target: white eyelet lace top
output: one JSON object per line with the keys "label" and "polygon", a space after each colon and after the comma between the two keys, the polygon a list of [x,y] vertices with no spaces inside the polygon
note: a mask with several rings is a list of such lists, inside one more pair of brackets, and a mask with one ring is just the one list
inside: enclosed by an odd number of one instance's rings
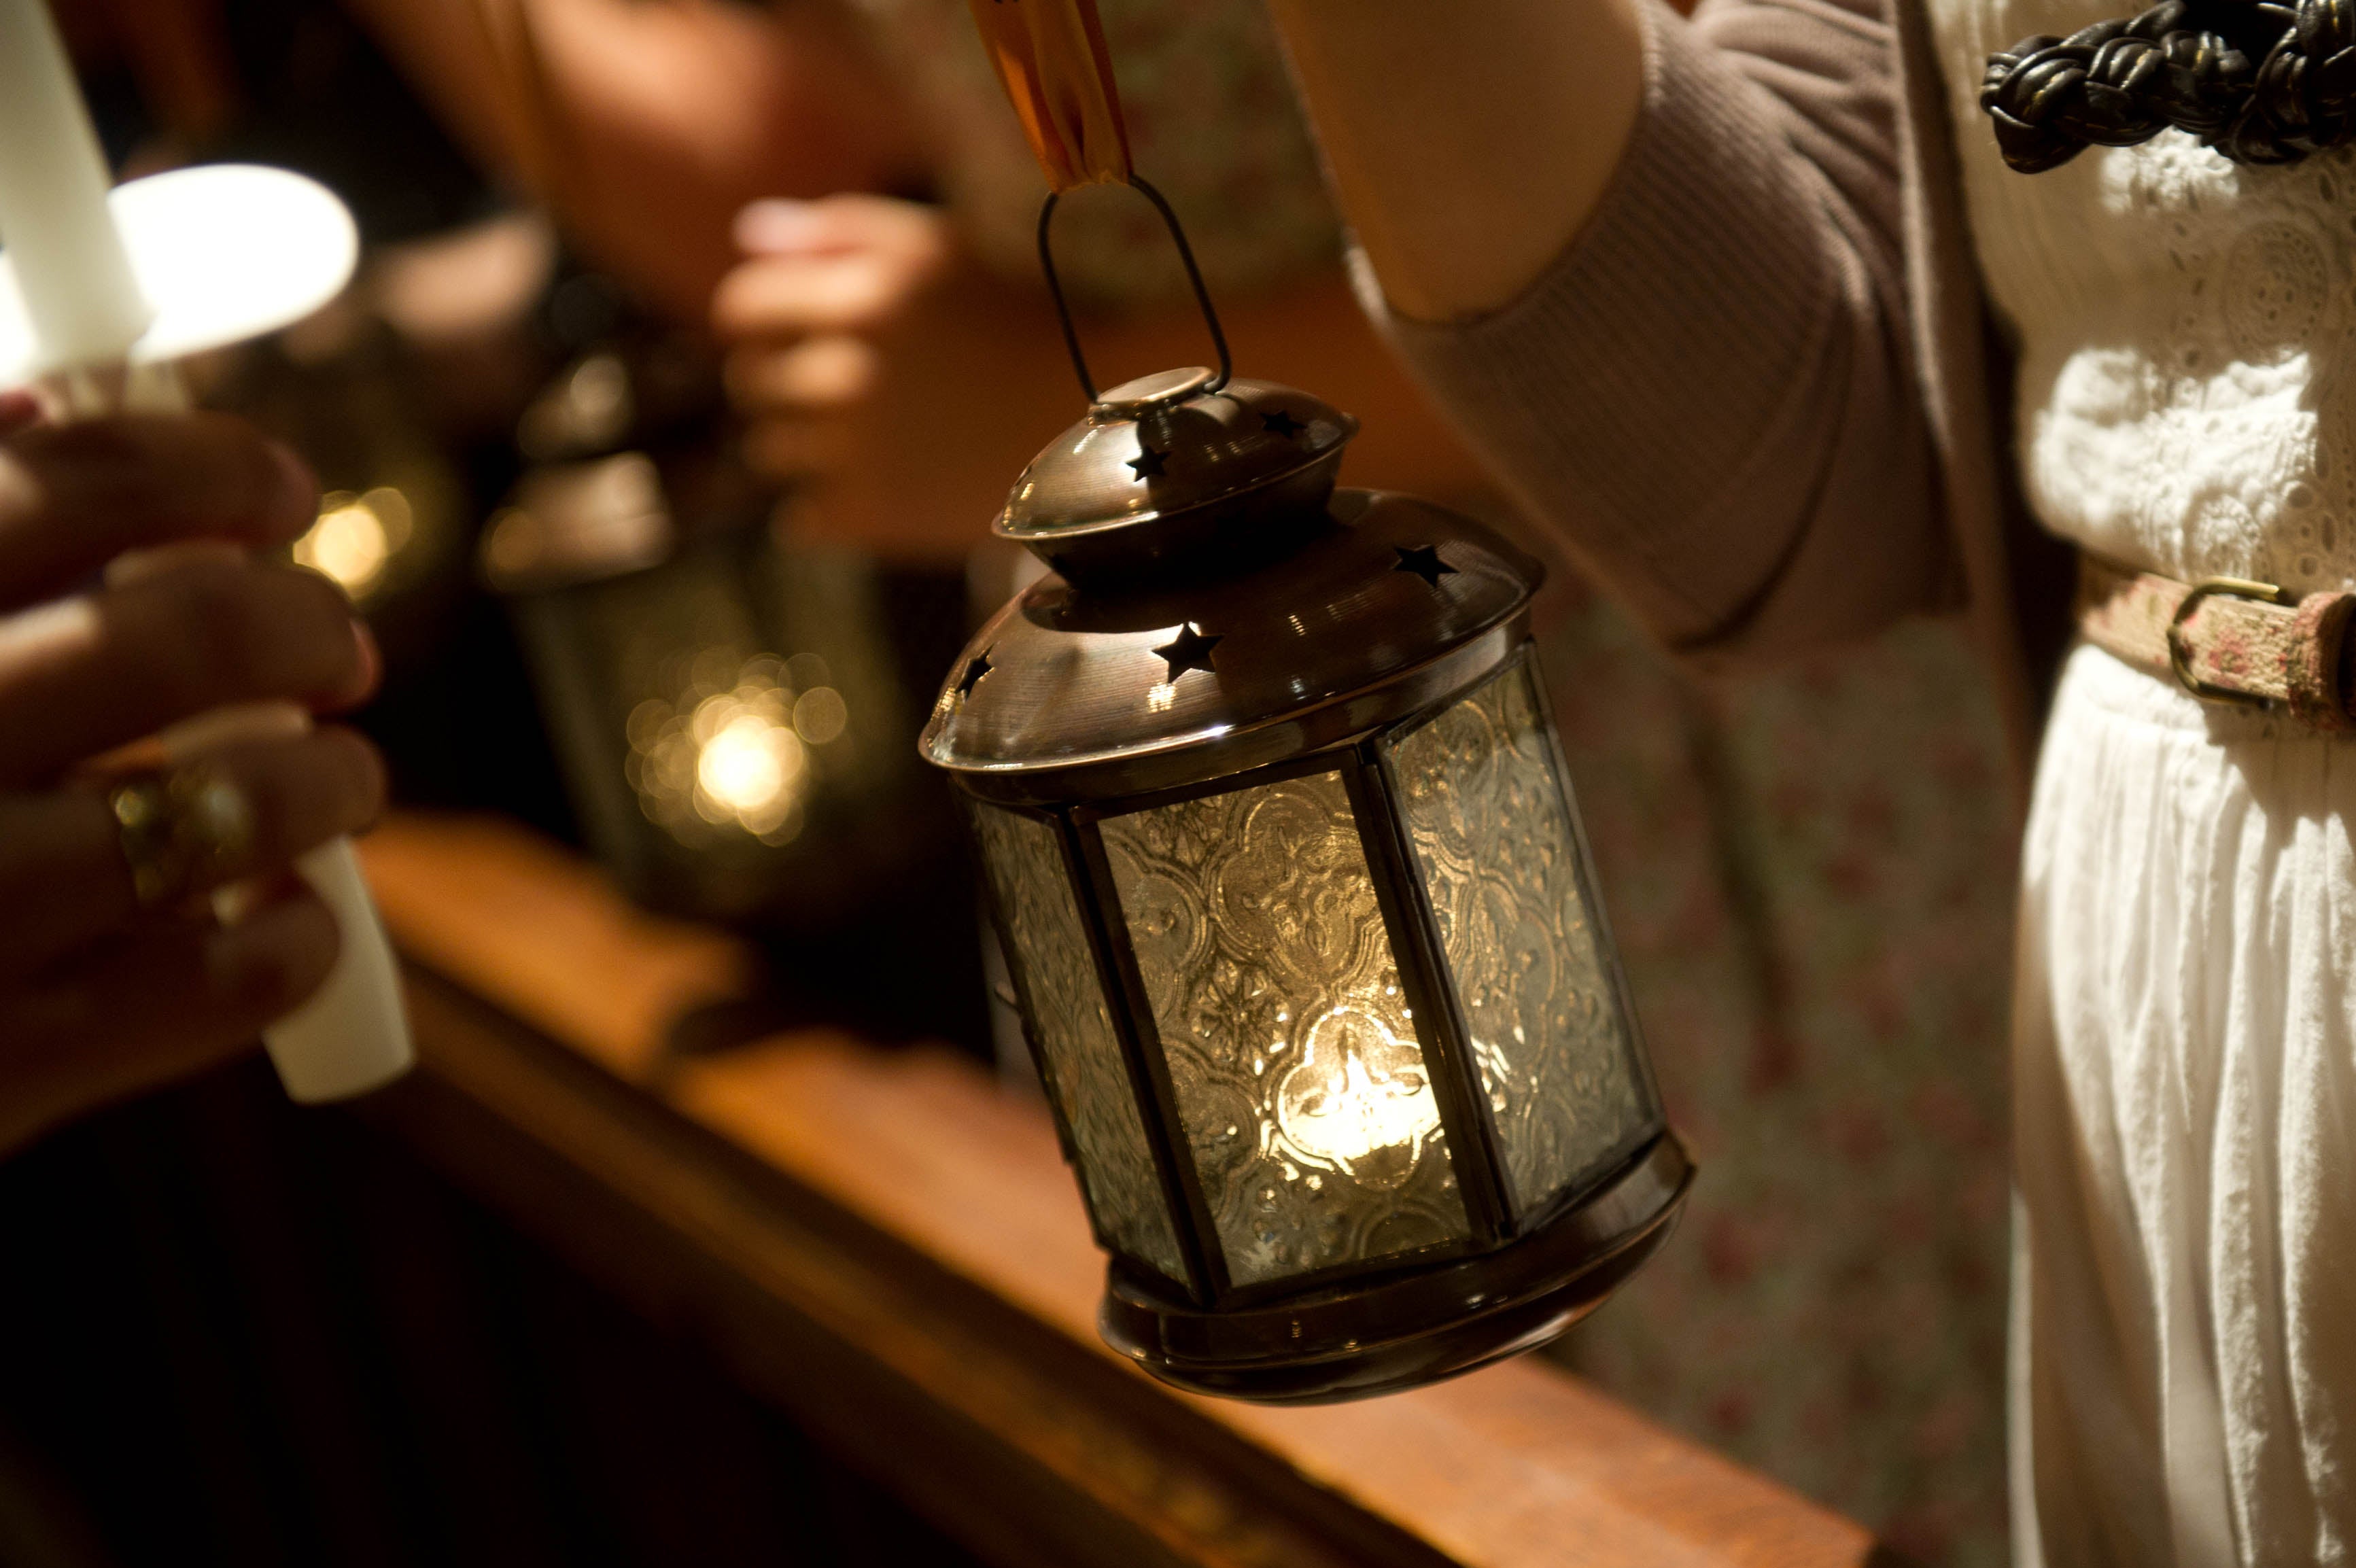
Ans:
{"label": "white eyelet lace top", "polygon": [[2047,526],[2104,555],[2180,576],[2252,576],[2301,590],[2356,583],[2356,389],[2348,372],[2356,305],[2356,156],[2344,150],[2286,168],[2238,168],[2173,131],[2137,149],[2091,149],[2062,169],[2029,177],[2005,169],[1972,99],[1985,56],[2034,32],[2064,35],[2140,0],[1928,0],[1955,106],[1968,204],[1987,285],[2021,339],[2019,433],[2029,499]]}

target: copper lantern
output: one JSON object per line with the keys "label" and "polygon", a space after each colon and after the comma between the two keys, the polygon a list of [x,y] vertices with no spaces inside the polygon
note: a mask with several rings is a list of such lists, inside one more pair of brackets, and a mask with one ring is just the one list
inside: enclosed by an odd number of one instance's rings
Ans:
{"label": "copper lantern", "polygon": [[1106,1339],[1160,1379],[1195,1391],[1279,1403],[1364,1397],[1465,1371],[1548,1340],[1603,1300],[1666,1236],[1691,1170],[1664,1115],[1609,934],[1526,630],[1540,565],[1476,522],[1409,496],[1334,488],[1354,420],[1305,391],[1228,377],[1225,369],[1170,371],[1108,390],[1022,475],[994,528],[1051,569],[979,632],[937,698],[920,746],[960,784],[1033,1051],[1110,1272],[1100,1322]]}

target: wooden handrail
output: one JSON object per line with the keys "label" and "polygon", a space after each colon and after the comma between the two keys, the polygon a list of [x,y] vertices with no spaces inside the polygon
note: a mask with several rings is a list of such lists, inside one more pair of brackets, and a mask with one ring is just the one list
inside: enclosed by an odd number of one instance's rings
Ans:
{"label": "wooden handrail", "polygon": [[394,938],[410,959],[423,1072],[372,1110],[428,1157],[643,1311],[707,1342],[738,1375],[986,1557],[1012,1565],[1466,1565],[1607,1564],[1833,1568],[1883,1560],[1866,1531],[1616,1404],[1550,1364],[1527,1358],[1412,1393],[1339,1407],[1278,1409],[1191,1398],[1156,1385],[1101,1345],[1093,1326],[1103,1271],[1044,1108],[946,1051],[882,1051],[831,1033],[795,1035],[706,1058],[667,1055],[667,1029],[687,1008],[734,995],[750,970],[744,953],[723,934],[637,912],[585,862],[501,822],[398,816],[374,833],[363,851]]}

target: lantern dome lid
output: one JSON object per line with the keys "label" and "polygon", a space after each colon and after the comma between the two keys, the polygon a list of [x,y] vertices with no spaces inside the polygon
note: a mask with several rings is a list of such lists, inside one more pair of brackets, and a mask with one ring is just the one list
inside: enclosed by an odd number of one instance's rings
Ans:
{"label": "lantern dome lid", "polygon": [[925,756],[983,795],[1015,801],[1073,801],[1182,785],[1299,755],[1409,716],[1486,674],[1512,655],[1543,568],[1490,529],[1429,502],[1398,494],[1341,489],[1322,498],[1291,548],[1236,575],[1119,586],[1045,575],[1006,606],[975,635],[941,692],[919,742]]}
{"label": "lantern dome lid", "polygon": [[1014,487],[994,531],[1026,545],[1053,569],[981,628],[944,686],[919,743],[924,755],[985,796],[1031,802],[1087,800],[1192,784],[1319,749],[1419,711],[1502,664],[1519,639],[1514,629],[1544,576],[1541,566],[1483,525],[1414,496],[1334,488],[1335,474],[1357,421],[1307,391],[1191,368],[1146,377],[1098,395],[1087,414],[1033,461]]}
{"label": "lantern dome lid", "polygon": [[1086,415],[1044,449],[1022,474],[992,528],[1070,576],[1133,574],[1170,564],[1208,545],[1224,556],[1269,539],[1263,522],[1330,491],[1342,450],[1358,429],[1357,421],[1312,394],[1265,381],[1219,379],[1199,366],[1145,376],[1099,394]]}

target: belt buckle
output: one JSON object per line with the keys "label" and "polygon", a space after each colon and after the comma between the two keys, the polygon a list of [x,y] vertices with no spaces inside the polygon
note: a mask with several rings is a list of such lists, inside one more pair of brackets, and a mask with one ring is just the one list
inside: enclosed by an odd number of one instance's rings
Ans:
{"label": "belt buckle", "polygon": [[2205,682],[2193,670],[2183,633],[2190,617],[2201,603],[2211,597],[2227,596],[2276,605],[2291,604],[2293,597],[2279,585],[2228,577],[2211,577],[2193,584],[2172,615],[2165,635],[2171,670],[2179,684],[2191,696],[2207,702],[2264,708],[2272,707],[2272,699]]}

